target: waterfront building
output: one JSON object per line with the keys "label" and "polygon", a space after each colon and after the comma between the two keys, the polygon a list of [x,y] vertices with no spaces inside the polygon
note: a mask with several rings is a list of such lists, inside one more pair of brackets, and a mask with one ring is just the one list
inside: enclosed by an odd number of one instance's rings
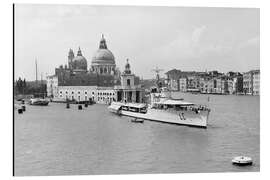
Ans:
{"label": "waterfront building", "polygon": [[253,80],[252,78],[253,84],[253,95],[260,95],[260,70],[257,70],[253,71]]}
{"label": "waterfront building", "polygon": [[51,75],[53,76],[47,76],[46,82],[47,84],[47,95],[48,97],[52,97],[52,98],[56,96],[57,96],[58,88],[58,77],[55,75]]}
{"label": "waterfront building", "polygon": [[250,70],[249,72],[245,72],[243,75],[243,90],[245,94],[253,95],[252,94],[253,87],[252,78],[252,73]]}
{"label": "waterfront building", "polygon": [[172,91],[179,91],[179,80],[181,77],[181,71],[176,69],[173,69],[165,73],[167,76],[167,82],[168,88]]}
{"label": "waterfront building", "polygon": [[258,70],[253,70],[249,71],[243,74],[243,90],[245,94],[254,95],[259,95],[260,93],[259,94],[260,88],[260,71]]}
{"label": "waterfront building", "polygon": [[82,101],[94,101],[101,104],[107,104],[113,101],[115,101],[115,92],[113,88],[109,87],[88,86],[87,86],[59,86],[58,91],[59,93],[57,100],[63,101],[68,100],[81,102]]}
{"label": "waterfront building", "polygon": [[121,75],[121,85],[116,85],[114,88],[114,89],[116,93],[116,101],[129,102],[134,102],[138,103],[143,101],[144,91],[140,84],[139,83],[139,79],[131,72],[131,68],[128,60],[127,58],[127,63],[126,63],[124,72]]}
{"label": "waterfront building", "polygon": [[187,90],[187,78],[185,77],[183,77],[179,79],[179,90],[182,92],[186,92]]}
{"label": "waterfront building", "polygon": [[223,80],[220,78],[214,78],[213,81],[213,93],[221,94],[222,92],[223,84]]}
{"label": "waterfront building", "polygon": [[227,92],[229,94],[233,94],[233,85],[234,87],[233,83],[233,79],[229,78],[228,77],[227,82],[228,86],[226,87],[228,87]]}
{"label": "waterfront building", "polygon": [[179,80],[175,79],[170,79],[169,84],[169,89],[172,91],[179,91]]}
{"label": "waterfront building", "polygon": [[190,92],[198,92],[200,88],[200,77],[193,73],[191,74],[192,73],[187,73],[186,78],[187,76],[187,82],[188,80],[187,85],[187,91]]}
{"label": "waterfront building", "polygon": [[243,75],[239,73],[238,75],[237,73],[237,75],[233,77],[232,82],[233,80],[233,94],[238,94],[243,92]]}

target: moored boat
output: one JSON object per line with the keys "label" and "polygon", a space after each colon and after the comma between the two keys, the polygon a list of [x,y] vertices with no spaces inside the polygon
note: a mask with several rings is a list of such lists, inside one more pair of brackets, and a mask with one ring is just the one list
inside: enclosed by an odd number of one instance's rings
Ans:
{"label": "moored boat", "polygon": [[49,100],[38,98],[32,98],[31,100],[30,98],[29,104],[32,105],[47,106],[49,104]]}

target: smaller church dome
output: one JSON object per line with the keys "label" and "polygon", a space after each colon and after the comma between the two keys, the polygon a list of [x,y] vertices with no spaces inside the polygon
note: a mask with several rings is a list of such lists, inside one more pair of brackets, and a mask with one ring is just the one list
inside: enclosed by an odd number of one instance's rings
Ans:
{"label": "smaller church dome", "polygon": [[85,57],[83,56],[82,55],[80,48],[80,46],[76,57],[72,60],[73,62],[73,67],[74,69],[78,69],[87,70],[87,61]]}

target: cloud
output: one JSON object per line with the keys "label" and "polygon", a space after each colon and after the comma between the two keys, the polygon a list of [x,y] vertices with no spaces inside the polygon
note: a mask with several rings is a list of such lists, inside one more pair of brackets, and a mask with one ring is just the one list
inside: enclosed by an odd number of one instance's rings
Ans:
{"label": "cloud", "polygon": [[199,43],[199,42],[201,38],[201,37],[206,30],[207,28],[204,24],[204,26],[199,27],[194,30],[192,34],[191,39],[192,43],[195,44]]}
{"label": "cloud", "polygon": [[252,47],[257,46],[258,48],[260,44],[260,40],[259,36],[254,36],[256,37],[253,37],[247,40],[242,42],[239,44],[239,48],[244,48],[252,46]]}

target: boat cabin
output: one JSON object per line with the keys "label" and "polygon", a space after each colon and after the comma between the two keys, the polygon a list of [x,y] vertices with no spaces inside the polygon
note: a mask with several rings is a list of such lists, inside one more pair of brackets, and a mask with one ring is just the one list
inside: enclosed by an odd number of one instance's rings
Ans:
{"label": "boat cabin", "polygon": [[145,113],[147,112],[147,108],[146,104],[134,103],[125,103],[127,104],[123,104],[120,108],[120,110],[135,112],[141,113]]}
{"label": "boat cabin", "polygon": [[153,103],[152,106],[153,109],[167,110],[170,111],[170,110],[177,111],[194,111],[196,114],[200,112],[201,111],[205,111],[210,110],[204,106],[199,105],[195,105],[194,103],[187,102],[182,100],[166,99],[165,99],[158,102]]}

